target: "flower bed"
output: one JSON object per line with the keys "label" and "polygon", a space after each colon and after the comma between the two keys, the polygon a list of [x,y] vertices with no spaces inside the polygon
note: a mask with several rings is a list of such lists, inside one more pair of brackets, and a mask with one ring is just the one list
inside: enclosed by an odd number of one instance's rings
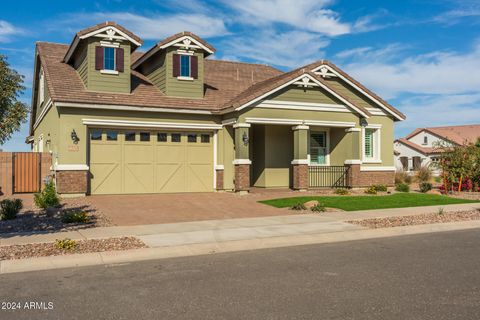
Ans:
{"label": "flower bed", "polygon": [[402,226],[406,226],[426,224],[440,223],[455,222],[475,220],[480,220],[480,210],[473,210],[471,211],[462,211],[446,213],[434,213],[404,216],[389,217],[383,218],[376,218],[346,221],[348,223],[349,223],[366,227],[373,229],[380,228],[385,228]]}
{"label": "flower bed", "polygon": [[61,249],[57,247],[55,243],[40,243],[20,245],[0,246],[0,260],[4,260],[21,259],[39,257],[65,255],[74,254],[125,250],[143,248],[147,246],[142,241],[134,237],[122,237],[118,238],[95,239],[76,241],[75,247],[71,249]]}

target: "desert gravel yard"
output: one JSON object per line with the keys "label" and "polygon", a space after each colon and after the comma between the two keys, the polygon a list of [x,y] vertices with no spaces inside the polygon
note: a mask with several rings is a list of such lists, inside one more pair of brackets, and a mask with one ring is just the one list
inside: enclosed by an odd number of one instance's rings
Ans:
{"label": "desert gravel yard", "polygon": [[119,238],[93,239],[76,241],[76,246],[71,249],[61,249],[57,247],[55,243],[39,243],[20,245],[0,246],[0,260],[6,260],[32,258],[39,257],[65,255],[87,253],[128,250],[131,249],[145,248],[146,246],[142,241],[135,237],[120,237]]}
{"label": "desert gravel yard", "polygon": [[480,220],[480,211],[478,208],[477,210],[452,212],[448,213],[434,213],[414,215],[379,218],[375,218],[359,220],[351,220],[345,222],[366,227],[373,229],[382,228],[386,228],[404,226],[408,226],[426,224],[440,223],[455,222],[475,220]]}

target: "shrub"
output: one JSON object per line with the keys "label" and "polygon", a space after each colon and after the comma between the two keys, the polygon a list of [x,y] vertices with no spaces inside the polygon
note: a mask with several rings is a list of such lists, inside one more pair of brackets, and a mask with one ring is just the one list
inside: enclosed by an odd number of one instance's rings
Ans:
{"label": "shrub", "polygon": [[409,192],[410,190],[410,186],[408,184],[404,183],[401,183],[396,185],[395,190],[399,192]]}
{"label": "shrub", "polygon": [[311,207],[311,211],[316,212],[325,212],[326,210],[325,206],[323,204],[319,203],[315,205],[316,206]]}
{"label": "shrub", "polygon": [[300,202],[295,204],[290,207],[290,210],[307,210],[306,206],[302,203],[301,204]]}
{"label": "shrub", "polygon": [[86,212],[78,210],[74,211],[68,211],[63,214],[62,218],[62,222],[67,223],[87,223],[88,221],[88,216]]}
{"label": "shrub", "polygon": [[404,183],[406,178],[408,175],[405,171],[401,170],[395,172],[395,184]]}
{"label": "shrub", "polygon": [[429,182],[430,181],[432,177],[432,173],[429,167],[426,166],[422,166],[416,173],[416,178],[419,183]]}
{"label": "shrub", "polygon": [[437,214],[439,215],[443,215],[444,213],[444,209],[445,208],[442,207],[438,208]]}
{"label": "shrub", "polygon": [[74,240],[67,238],[63,239],[57,239],[55,240],[55,244],[56,248],[64,250],[72,250],[76,248],[77,246],[77,242]]}
{"label": "shrub", "polygon": [[374,186],[377,192],[387,192],[387,187],[384,185],[376,185]]}
{"label": "shrub", "polygon": [[434,176],[434,181],[437,183],[441,183],[442,181],[442,177],[438,176],[436,176],[435,178]]}
{"label": "shrub", "polygon": [[408,185],[412,183],[412,176],[408,174],[405,176],[404,183]]}
{"label": "shrub", "polygon": [[427,182],[424,182],[419,185],[420,189],[421,192],[424,193],[428,192],[428,191],[432,190],[432,184]]}
{"label": "shrub", "polygon": [[376,190],[375,186],[370,186],[370,187],[365,189],[364,192],[364,193],[369,194],[373,194],[371,195],[377,194],[377,188]]}
{"label": "shrub", "polygon": [[23,203],[21,199],[5,199],[1,201],[0,202],[0,220],[10,220],[15,219],[20,211],[23,207]]}
{"label": "shrub", "polygon": [[54,185],[53,182],[49,182],[47,183],[46,183],[44,188],[41,192],[37,193],[34,194],[34,202],[36,206],[40,208],[45,209],[49,207],[54,207],[59,205],[60,204],[60,200],[56,193],[56,190]]}
{"label": "shrub", "polygon": [[340,195],[348,195],[349,193],[349,191],[347,189],[343,188],[336,188],[334,191],[335,194]]}

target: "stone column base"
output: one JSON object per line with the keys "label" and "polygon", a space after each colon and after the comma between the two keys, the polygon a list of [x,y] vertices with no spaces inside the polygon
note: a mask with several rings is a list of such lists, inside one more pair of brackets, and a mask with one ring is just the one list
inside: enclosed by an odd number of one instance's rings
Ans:
{"label": "stone column base", "polygon": [[56,181],[56,185],[57,193],[62,194],[81,194],[85,195],[88,191],[88,177],[89,171],[83,170],[63,170],[61,171],[56,171],[55,175]]}
{"label": "stone column base", "polygon": [[224,170],[222,169],[217,169],[215,170],[216,178],[216,190],[224,190]]}
{"label": "stone column base", "polygon": [[234,170],[235,184],[234,182],[235,190],[236,192],[249,191],[250,185],[250,165],[248,164],[236,164]]}
{"label": "stone column base", "polygon": [[298,190],[307,190],[309,187],[309,174],[308,165],[306,164],[293,164],[293,189]]}

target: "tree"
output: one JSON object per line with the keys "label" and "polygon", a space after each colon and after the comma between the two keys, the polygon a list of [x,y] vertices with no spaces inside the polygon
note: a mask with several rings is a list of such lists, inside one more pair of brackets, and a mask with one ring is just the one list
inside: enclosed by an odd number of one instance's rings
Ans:
{"label": "tree", "polygon": [[11,68],[7,62],[6,56],[0,54],[0,145],[5,143],[11,136],[14,132],[19,130],[21,124],[25,122],[29,111],[28,106],[24,103],[17,100],[25,88],[23,85],[24,77]]}

